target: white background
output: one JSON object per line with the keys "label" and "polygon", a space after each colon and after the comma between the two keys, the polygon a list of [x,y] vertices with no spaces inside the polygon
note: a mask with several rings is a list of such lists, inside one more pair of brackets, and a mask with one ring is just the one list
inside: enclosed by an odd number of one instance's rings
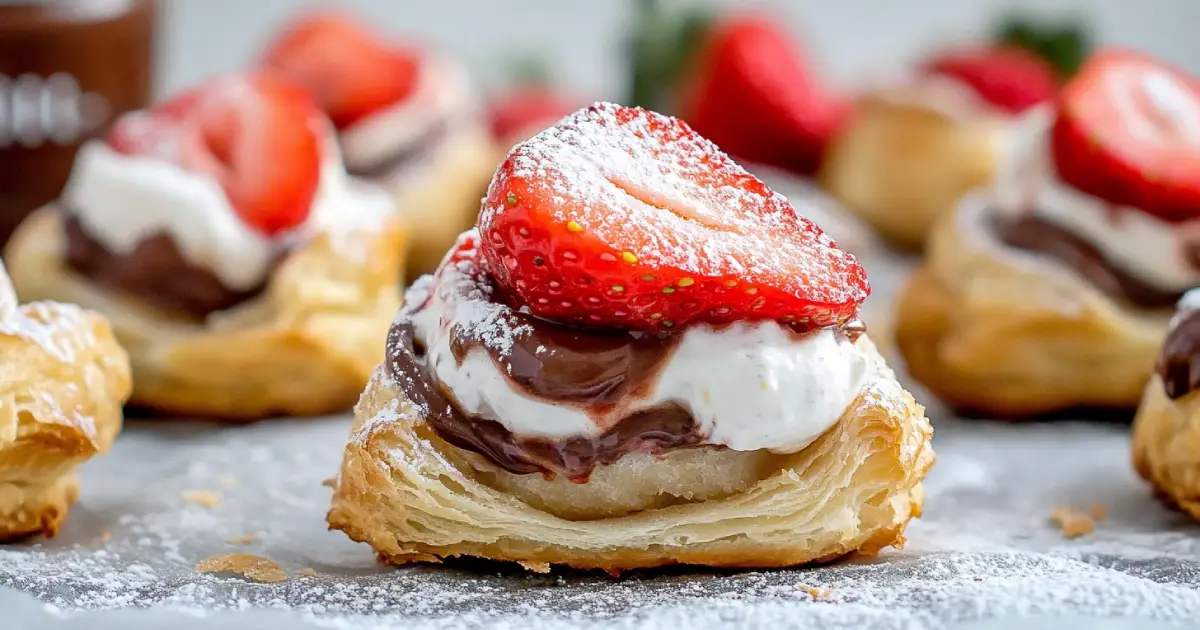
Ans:
{"label": "white background", "polygon": [[[776,13],[833,81],[851,82],[856,77],[884,72],[950,38],[963,39],[987,31],[995,17],[1013,7],[1059,17],[1084,10],[1091,18],[1097,40],[1142,48],[1200,74],[1200,0],[777,0],[746,3],[727,0],[707,3],[726,6],[765,6]],[[532,50],[556,62],[558,77],[590,98],[623,94],[626,64],[621,58],[620,40],[629,30],[632,3],[627,0],[349,0],[339,3],[355,10],[383,29],[413,36],[460,55],[483,79],[498,76],[502,56]],[[234,69],[254,58],[269,34],[298,9],[318,3],[295,0],[162,0],[166,14],[158,72],[160,89],[173,90],[215,72]]]}

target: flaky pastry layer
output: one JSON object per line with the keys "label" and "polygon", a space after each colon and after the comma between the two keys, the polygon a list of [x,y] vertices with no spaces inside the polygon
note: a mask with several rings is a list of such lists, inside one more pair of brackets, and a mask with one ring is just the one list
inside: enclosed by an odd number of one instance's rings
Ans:
{"label": "flaky pastry layer", "polygon": [[4,372],[0,384],[0,541],[17,539],[36,534],[55,535],[78,493],[77,466],[96,454],[106,452],[122,426],[122,403],[128,398],[131,388],[129,361],[103,316],[68,305],[40,301],[17,307],[0,296],[0,371]]}
{"label": "flaky pastry layer", "polygon": [[943,400],[964,411],[986,415],[1015,417],[1042,414],[1082,407],[1135,408],[1150,374],[1171,313],[1137,310],[1120,305],[1059,263],[1001,246],[978,220],[986,200],[977,194],[964,201],[962,210],[939,221],[932,235],[924,264],[913,273],[900,297],[896,319],[896,340],[911,375]]}
{"label": "flaky pastry layer", "polygon": [[1180,508],[1200,521],[1200,392],[1194,391],[1174,401],[1167,397],[1162,380],[1156,374],[1147,385],[1134,422],[1132,449],[1134,467],[1141,476],[1153,485],[1158,495],[1168,504]]}
{"label": "flaky pastry layer", "polygon": [[[831,560],[852,552],[874,553],[886,546],[901,546],[906,523],[921,512],[923,478],[934,460],[930,426],[923,409],[899,385],[865,336],[859,343],[873,356],[873,377],[835,426],[802,451],[787,455],[764,454],[776,463],[748,483],[720,491],[717,498],[677,496],[663,504],[629,512],[627,503],[637,497],[618,497],[609,516],[592,504],[586,519],[564,517],[589,500],[575,500],[539,477],[522,486],[520,497],[505,490],[506,484],[492,483],[500,471],[475,454],[445,443],[423,419],[421,411],[378,370],[356,408],[356,424],[346,449],[328,520],[330,526],[374,547],[382,560],[398,564],[464,556],[519,562],[533,570],[548,570],[551,564],[610,571],[678,564],[736,567],[777,567]],[[692,457],[674,458],[670,454],[649,465],[644,457],[628,456],[594,474],[607,476],[607,491],[636,493],[643,477],[664,479],[664,488],[708,485]],[[715,449],[695,449],[715,466],[760,465],[765,457]],[[539,481],[548,485],[535,503],[529,494]]]}
{"label": "flaky pastry layer", "polygon": [[886,238],[898,245],[916,250],[922,247],[936,218],[951,212],[964,193],[990,181],[1000,149],[1004,127],[999,119],[988,117],[960,120],[929,106],[870,95],[859,103],[846,126],[833,141],[824,160],[819,177],[824,187],[849,208],[867,220]]}
{"label": "flaky pastry layer", "polygon": [[46,207],[30,217],[12,237],[6,252],[15,286],[24,298],[69,300],[105,314],[131,358],[135,384],[132,404],[167,413],[230,420],[249,420],[275,415],[315,415],[350,408],[383,352],[381,342],[400,303],[405,232],[398,218],[387,222],[377,231],[317,236],[289,254],[273,272],[262,295],[228,311],[213,314],[203,324],[184,320],[93,284],[63,264],[64,237],[59,212]]}

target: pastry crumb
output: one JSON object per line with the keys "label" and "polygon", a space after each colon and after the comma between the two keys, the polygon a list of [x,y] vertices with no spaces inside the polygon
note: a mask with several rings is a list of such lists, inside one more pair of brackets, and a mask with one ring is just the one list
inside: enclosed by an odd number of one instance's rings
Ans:
{"label": "pastry crumb", "polygon": [[211,508],[217,506],[220,501],[220,494],[214,491],[208,490],[191,490],[185,491],[180,495],[185,501],[205,506]]}
{"label": "pastry crumb", "polygon": [[1108,512],[1108,507],[1102,503],[1094,503],[1091,507],[1089,511],[1090,516],[1097,521],[1106,519]]}
{"label": "pastry crumb", "polygon": [[109,542],[112,538],[112,534],[110,530],[105,530],[101,536],[101,542],[105,543]]}
{"label": "pastry crumb", "polygon": [[802,583],[800,583],[795,586],[800,591],[808,594],[814,600],[820,600],[827,599],[833,592],[829,589],[825,589]]}
{"label": "pastry crumb", "polygon": [[1076,538],[1093,532],[1095,527],[1095,519],[1087,513],[1064,506],[1058,506],[1051,511],[1050,520],[1058,526],[1063,536],[1069,539]]}
{"label": "pastry crumb", "polygon": [[252,533],[251,534],[247,534],[230,538],[228,540],[229,543],[236,544],[249,544],[254,542],[258,540],[258,536]]}
{"label": "pastry crumb", "polygon": [[322,486],[336,489],[337,485],[337,477],[330,477],[322,481]]}
{"label": "pastry crumb", "polygon": [[527,570],[536,573],[543,573],[541,574],[549,573],[551,570],[550,564],[545,562],[539,562],[519,561],[518,564]]}
{"label": "pastry crumb", "polygon": [[201,573],[230,573],[237,574],[258,582],[273,583],[284,582],[287,578],[287,574],[277,562],[255,554],[235,553],[208,557],[196,564],[194,570]]}
{"label": "pastry crumb", "polygon": [[311,568],[304,568],[297,572],[296,575],[299,578],[312,577],[316,575],[316,571]]}
{"label": "pastry crumb", "polygon": [[235,488],[238,483],[236,476],[229,474],[225,474],[220,477],[219,482],[222,487],[229,489]]}

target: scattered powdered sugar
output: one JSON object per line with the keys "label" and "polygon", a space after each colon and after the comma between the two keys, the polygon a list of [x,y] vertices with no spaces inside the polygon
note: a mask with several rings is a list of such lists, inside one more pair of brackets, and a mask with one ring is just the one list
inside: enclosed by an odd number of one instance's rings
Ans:
{"label": "scattered powdered sugar", "polygon": [[[1023,425],[957,421],[931,404],[938,460],[926,483],[925,515],[907,528],[908,546],[873,559],[857,559],[809,569],[755,572],[641,571],[619,579],[567,571],[540,577],[509,566],[465,563],[393,569],[377,565],[372,551],[325,527],[330,491],[322,482],[336,473],[352,421],[348,416],[232,427],[131,422],[110,453],[83,466],[83,492],[58,539],[0,547],[0,611],[18,627],[130,628],[134,627],[217,628],[536,628],[816,627],[838,629],[923,629],[994,620],[998,627],[1034,627],[1031,616],[1054,617],[1045,627],[1099,627],[1098,617],[1122,617],[1139,630],[1155,628],[1154,622],[1194,623],[1200,613],[1200,526],[1158,504],[1130,468],[1128,425],[1069,423]],[[279,584],[259,584],[230,574],[199,574],[191,568],[205,557],[236,552],[255,554],[278,562],[290,578]],[[1090,535],[1067,541],[1048,518],[1057,505],[1084,509],[1103,503],[1108,514]],[[186,502],[183,491],[221,487],[222,501],[210,508]],[[886,289],[867,301],[867,315],[891,303]],[[894,270],[872,266],[871,272],[891,286]],[[252,534],[253,542],[231,543]]]}
{"label": "scattered powdered sugar", "polygon": [[[599,627],[653,628],[761,625],[842,628],[938,628],[954,622],[1048,613],[1096,617],[1125,616],[1186,623],[1200,617],[1200,539],[1186,519],[1159,506],[1128,468],[1126,427],[1077,424],[1027,426],[960,422],[937,417],[939,461],[927,483],[926,518],[911,524],[907,549],[812,569],[762,572],[659,571],[634,573],[621,579],[571,572],[539,577],[508,566],[454,563],[447,567],[378,567],[370,549],[324,527],[330,491],[321,482],[336,471],[350,419],[341,416],[300,423],[275,422],[237,429],[134,424],[109,456],[86,465],[84,493],[59,540],[0,548],[0,584],[35,595],[44,605],[0,592],[2,609],[96,627],[103,621],[175,614],[219,620],[246,619],[246,628],[368,628]],[[196,573],[191,566],[206,557],[233,552],[253,553],[278,562],[290,578],[281,584],[259,584],[232,575]],[[1047,519],[1054,505],[1084,506],[1105,502],[1110,512],[1092,535],[1066,541]],[[229,474],[238,481],[212,509],[189,504],[180,495],[188,488],[215,487]],[[83,611],[156,608],[131,617]],[[249,534],[256,539],[239,545],[228,540]],[[274,616],[251,614],[256,609],[276,610]]]}
{"label": "scattered powdered sugar", "polygon": [[[861,284],[850,279],[856,275],[854,256],[839,248],[784,198],[741,168],[710,142],[691,132],[679,121],[648,111],[598,103],[567,118],[511,150],[492,184],[503,190],[514,183],[535,192],[545,212],[561,223],[577,222],[585,233],[618,252],[628,251],[646,263],[673,267],[704,278],[736,277],[751,283],[791,283],[780,289],[818,301],[840,304],[863,296]],[[508,199],[491,193],[478,223],[485,227],[508,208]]]}
{"label": "scattered powdered sugar", "polygon": [[[480,256],[477,248],[479,236],[477,230],[471,229],[460,235],[451,253],[440,265],[435,276],[422,276],[405,294],[405,306],[398,312],[395,323],[410,323],[415,326],[418,339],[423,340],[448,333],[445,329],[453,323],[457,334],[466,337],[497,354],[508,354],[518,337],[532,333],[532,328],[518,320],[512,307],[493,299],[494,287],[480,265]],[[427,321],[426,312],[430,315],[441,313],[439,321]],[[439,304],[439,308],[428,308],[435,299]]]}

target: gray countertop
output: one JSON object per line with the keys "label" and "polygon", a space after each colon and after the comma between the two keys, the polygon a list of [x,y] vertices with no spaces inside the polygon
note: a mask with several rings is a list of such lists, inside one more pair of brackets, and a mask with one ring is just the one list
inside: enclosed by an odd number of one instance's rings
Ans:
{"label": "gray countertop", "polygon": [[[342,417],[235,428],[133,424],[110,455],[87,466],[85,494],[58,540],[0,549],[0,586],[0,606],[22,628],[208,628],[373,627],[464,628],[535,624],[545,628],[719,626],[863,628],[988,628],[1017,616],[1044,619],[1055,628],[1071,619],[1092,628],[1096,618],[1125,619],[1123,627],[1154,628],[1150,621],[1183,622],[1200,619],[1200,528],[1156,503],[1128,466],[1127,428],[1120,424],[1059,423],[1022,426],[935,418],[939,461],[928,481],[925,518],[910,525],[906,549],[813,569],[760,572],[644,572],[617,579],[582,572],[536,577],[508,567],[476,564],[395,569],[376,566],[371,550],[323,527],[330,490],[320,483],[335,471],[350,419]],[[233,576],[198,574],[190,567],[205,556],[236,551],[256,553],[277,560],[293,577],[280,584],[260,584]],[[1047,521],[1050,509],[1063,504],[1086,509],[1095,503],[1107,505],[1108,513],[1091,535],[1068,541]],[[221,500],[211,507],[185,500],[184,493],[196,490],[218,492]],[[257,538],[246,545],[228,541],[246,534]],[[316,573],[309,578],[295,575],[308,567]]]}
{"label": "gray countertop", "polygon": [[[263,423],[244,427],[132,422],[109,455],[85,465],[83,495],[58,539],[0,548],[0,628],[174,628],[433,628],[534,627],[543,628],[808,627],[869,629],[972,628],[1155,628],[1200,621],[1200,526],[1158,504],[1130,467],[1128,424],[1067,422],[1018,425],[956,419],[932,405],[938,460],[926,484],[925,517],[910,524],[906,548],[817,568],[763,572],[656,571],[613,577],[569,572],[537,577],[506,566],[472,564],[394,569],[377,565],[370,549],[324,527],[330,492],[321,482],[336,473],[351,421],[348,416]],[[229,575],[199,574],[191,568],[202,558],[232,552],[256,553],[279,562],[290,576],[284,583],[264,584]],[[877,337],[886,334],[885,314],[908,261],[867,257],[875,289],[866,315]],[[1091,534],[1068,541],[1048,520],[1056,505],[1088,510],[1097,503],[1108,509]],[[211,507],[184,497],[200,490],[219,500]],[[869,246],[866,240],[834,232],[839,241]]]}

